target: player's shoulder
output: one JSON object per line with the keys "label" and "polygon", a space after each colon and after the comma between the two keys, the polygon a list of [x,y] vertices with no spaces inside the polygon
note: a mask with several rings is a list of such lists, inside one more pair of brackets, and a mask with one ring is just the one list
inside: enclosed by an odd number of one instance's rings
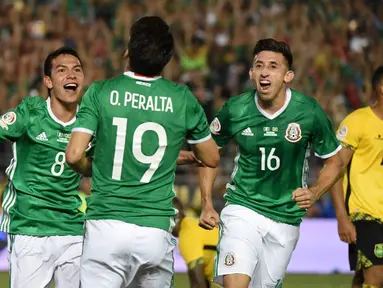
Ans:
{"label": "player's shoulder", "polygon": [[248,105],[245,105],[251,102],[255,103],[255,95],[256,91],[253,89],[250,90],[248,90],[242,93],[231,97],[225,102],[223,106],[224,106],[228,109],[233,110],[235,110],[235,108],[240,108],[241,111],[243,108],[244,107],[248,107]]}
{"label": "player's shoulder", "polygon": [[187,85],[174,82],[170,80],[163,78],[158,79],[162,82],[162,85],[166,86],[167,89],[174,90],[179,92],[180,91],[186,92],[190,92],[191,95],[191,91],[190,89]]}
{"label": "player's shoulder", "polygon": [[21,103],[21,105],[25,106],[25,108],[31,112],[35,110],[40,110],[38,109],[46,108],[47,104],[46,100],[39,96],[32,96],[25,98]]}
{"label": "player's shoulder", "polygon": [[313,108],[320,107],[320,105],[315,98],[308,96],[303,93],[293,89],[290,89],[291,93],[291,100],[292,102],[297,104],[300,105],[309,106],[306,108]]}
{"label": "player's shoulder", "polygon": [[352,122],[356,122],[365,120],[370,115],[370,111],[371,111],[370,107],[364,107],[355,110],[346,116],[344,120],[342,121]]}

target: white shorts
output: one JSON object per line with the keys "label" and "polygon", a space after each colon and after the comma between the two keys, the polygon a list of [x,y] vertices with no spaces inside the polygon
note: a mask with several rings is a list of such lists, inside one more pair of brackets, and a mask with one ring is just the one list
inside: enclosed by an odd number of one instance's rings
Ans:
{"label": "white shorts", "polygon": [[83,236],[53,236],[41,237],[18,235],[9,235],[8,237],[10,284],[10,288],[43,288],[48,287],[53,278],[56,288],[78,288],[80,281],[80,260],[82,252],[82,248]]}
{"label": "white shorts", "polygon": [[147,227],[143,227],[116,220],[88,220],[86,223],[86,230],[84,242],[83,254],[81,262],[81,288],[115,288],[126,287],[163,288],[172,287],[174,271],[173,266],[173,250],[177,242],[168,231]]}
{"label": "white shorts", "polygon": [[221,211],[220,238],[215,266],[215,276],[214,281],[223,286],[223,275],[234,274],[243,274],[248,275],[251,279],[250,287],[262,288],[277,287],[282,287],[283,279],[293,251],[295,249],[299,236],[299,227],[276,222],[257,213],[247,208],[237,205],[228,205]]}

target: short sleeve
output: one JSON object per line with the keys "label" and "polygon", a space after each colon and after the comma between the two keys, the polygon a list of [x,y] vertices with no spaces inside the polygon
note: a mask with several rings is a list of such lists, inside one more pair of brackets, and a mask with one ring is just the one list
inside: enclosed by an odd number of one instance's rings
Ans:
{"label": "short sleeve", "polygon": [[314,125],[313,133],[312,146],[316,156],[320,158],[325,159],[329,158],[335,155],[341,148],[340,144],[336,137],[330,121],[322,109],[319,104],[316,104],[314,108],[314,121],[313,125]]}
{"label": "short sleeve", "polygon": [[341,142],[342,146],[353,150],[357,149],[358,146],[361,138],[360,134],[362,130],[359,127],[360,124],[358,120],[353,117],[354,114],[350,114],[343,120],[339,127],[337,131],[337,139]]}
{"label": "short sleeve", "polygon": [[213,136],[213,138],[219,147],[221,148],[227,144],[230,140],[232,137],[230,130],[230,122],[229,105],[227,101],[218,112],[213,120],[210,125],[210,130]]}
{"label": "short sleeve", "polygon": [[185,223],[180,223],[184,225],[182,225],[180,232],[178,244],[180,253],[186,263],[187,264],[191,264],[190,263],[203,257],[203,245],[201,237],[200,238],[201,233],[196,229],[200,229],[198,225],[193,225],[193,221],[188,221],[188,218],[184,218]]}
{"label": "short sleeve", "polygon": [[210,139],[211,135],[209,127],[205,113],[202,107],[198,101],[192,93],[187,89],[186,94],[185,93],[187,103],[186,118],[186,123],[187,133],[186,137],[189,144],[196,144],[201,143]]}
{"label": "short sleeve", "polygon": [[3,140],[15,141],[23,135],[26,131],[29,121],[29,111],[27,102],[28,97],[20,103],[15,109],[9,111],[0,117],[0,141]]}
{"label": "short sleeve", "polygon": [[95,134],[98,126],[99,105],[98,96],[98,88],[96,83],[93,83],[88,89],[82,98],[79,111],[76,116],[77,120],[76,121],[75,126],[71,132],[84,132],[93,135]]}

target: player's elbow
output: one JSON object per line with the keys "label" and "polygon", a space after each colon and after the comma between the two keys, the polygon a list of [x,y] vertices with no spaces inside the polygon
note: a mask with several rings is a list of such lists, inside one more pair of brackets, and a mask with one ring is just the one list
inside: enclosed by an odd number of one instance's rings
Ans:
{"label": "player's elbow", "polygon": [[341,157],[340,158],[339,153],[337,153],[337,154],[326,160],[325,165],[329,165],[333,168],[332,169],[337,176],[338,174],[338,178],[339,178],[343,175],[345,167],[345,164]]}
{"label": "player's elbow", "polygon": [[209,139],[208,141],[195,145],[194,150],[198,159],[206,166],[212,168],[217,168],[219,165],[220,161],[220,157],[219,150],[214,140],[213,139]]}
{"label": "player's elbow", "polygon": [[67,162],[69,166],[73,167],[74,166],[81,161],[82,156],[82,152],[78,149],[70,147],[69,146],[67,150],[66,151],[66,155],[65,153],[66,158],[66,162]]}

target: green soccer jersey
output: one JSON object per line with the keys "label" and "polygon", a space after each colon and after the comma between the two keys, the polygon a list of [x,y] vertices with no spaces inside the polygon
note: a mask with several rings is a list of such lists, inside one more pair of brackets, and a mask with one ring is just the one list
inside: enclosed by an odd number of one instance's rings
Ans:
{"label": "green soccer jersey", "polygon": [[50,98],[46,101],[40,97],[29,97],[14,109],[3,115],[0,121],[0,141],[9,140],[13,142],[13,158],[6,172],[9,178],[3,197],[3,216],[0,229],[11,234],[38,236],[83,235],[84,214],[77,210],[81,204],[81,199],[78,195],[78,189],[81,177],[71,169],[65,162],[65,151],[75,122],[75,118],[69,122],[63,123],[55,117],[50,108]]}
{"label": "green soccer jersey", "polygon": [[217,145],[221,147],[228,143],[230,139],[234,139],[237,144],[237,155],[234,160],[235,164],[231,182],[227,184],[227,191],[225,198],[229,204],[237,204],[253,210],[273,220],[293,225],[299,225],[306,211],[300,208],[292,198],[292,192],[299,187],[307,188],[308,160],[311,146],[316,156],[325,159],[335,155],[341,148],[335,136],[330,122],[318,103],[313,98],[307,97],[296,91],[287,89],[285,105],[272,116],[258,106],[256,94],[254,90],[232,98],[225,103],[211,124],[210,128]]}
{"label": "green soccer jersey", "polygon": [[86,218],[91,220],[104,219],[111,219],[123,221],[141,226],[153,227],[169,231],[173,226],[175,211],[172,207],[172,200],[174,196],[173,185],[176,166],[176,160],[185,138],[192,144],[200,143],[211,138],[209,127],[203,109],[187,87],[176,84],[159,77],[150,78],[138,76],[131,72],[126,72],[118,77],[92,84],[83,98],[74,131],[78,131],[97,135],[96,145],[92,171],[92,185],[91,194],[87,199],[87,213]]}

